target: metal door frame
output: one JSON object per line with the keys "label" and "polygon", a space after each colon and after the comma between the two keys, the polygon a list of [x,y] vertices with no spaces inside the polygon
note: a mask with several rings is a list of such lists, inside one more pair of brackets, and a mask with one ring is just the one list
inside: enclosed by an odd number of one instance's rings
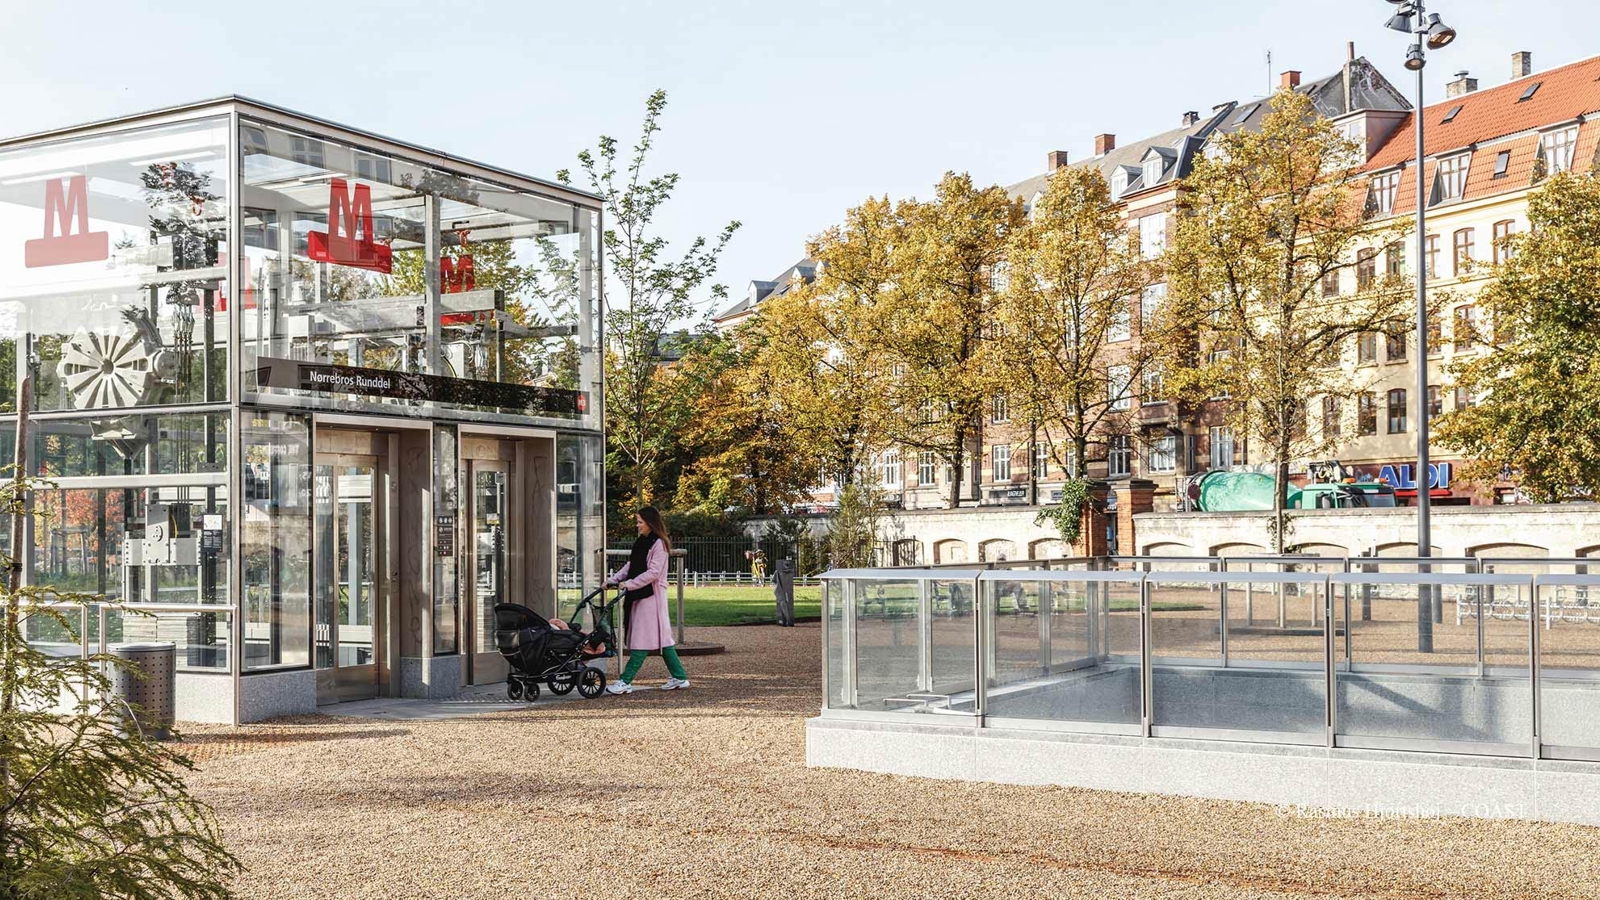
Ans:
{"label": "metal door frame", "polygon": [[[502,569],[499,588],[500,602],[520,602],[509,592],[512,584],[512,545],[517,536],[512,532],[515,467],[512,460],[465,457],[465,514],[462,519],[468,539],[462,542],[462,572],[466,574],[467,601],[464,612],[464,642],[466,661],[465,684],[474,685],[498,683],[505,680],[510,667],[495,649],[479,651],[479,630],[481,621],[477,588],[477,532],[478,510],[477,477],[481,471],[494,471],[504,475],[501,532]],[[485,677],[479,678],[481,668]]]}
{"label": "metal door frame", "polygon": [[[341,514],[338,507],[340,467],[370,466],[373,474],[370,492],[373,509],[373,532],[372,663],[358,666],[344,666],[339,663],[339,626],[336,597],[329,623],[330,666],[316,669],[318,705],[383,696],[389,686],[391,667],[389,635],[395,583],[391,570],[394,534],[389,498],[393,459],[381,434],[375,439],[377,453],[317,452],[313,455],[313,472],[322,465],[330,466],[329,501],[333,507],[334,547],[339,539]],[[315,582],[321,566],[315,556],[321,546],[319,528],[314,510],[312,518],[312,579],[314,596],[319,587]],[[317,626],[315,599],[313,595],[313,626]],[[333,576],[337,584],[339,573],[334,571]]]}

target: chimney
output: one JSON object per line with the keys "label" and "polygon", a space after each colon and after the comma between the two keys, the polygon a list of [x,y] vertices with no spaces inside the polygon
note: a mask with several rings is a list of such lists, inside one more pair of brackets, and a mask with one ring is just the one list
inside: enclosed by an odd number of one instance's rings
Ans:
{"label": "chimney", "polygon": [[1095,137],[1095,156],[1102,156],[1114,149],[1116,145],[1116,136],[1113,134],[1100,134]]}
{"label": "chimney", "polygon": [[1527,51],[1519,51],[1512,54],[1512,72],[1511,76],[1513,80],[1527,76],[1532,73],[1532,53]]}
{"label": "chimney", "polygon": [[1068,152],[1061,150],[1052,150],[1047,153],[1047,172],[1053,172],[1068,165]]}
{"label": "chimney", "polygon": [[1288,89],[1292,89],[1297,88],[1300,84],[1301,72],[1296,70],[1290,70],[1282,73],[1280,87]]}
{"label": "chimney", "polygon": [[1191,127],[1197,124],[1199,120],[1199,115],[1197,111],[1186,111],[1183,116],[1182,121],[1183,127]]}
{"label": "chimney", "polygon": [[1477,79],[1469,77],[1467,70],[1455,72],[1455,80],[1450,82],[1446,86],[1446,98],[1455,98],[1476,91],[1479,83]]}

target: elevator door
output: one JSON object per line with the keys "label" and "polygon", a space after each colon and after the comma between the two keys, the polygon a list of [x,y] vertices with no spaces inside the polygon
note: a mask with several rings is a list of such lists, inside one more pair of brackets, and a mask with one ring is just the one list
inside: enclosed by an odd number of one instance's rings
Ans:
{"label": "elevator door", "polygon": [[494,606],[499,603],[526,603],[508,594],[509,566],[508,541],[510,522],[508,503],[509,487],[509,467],[505,461],[469,459],[471,540],[468,546],[468,571],[472,573],[468,639],[471,647],[469,678],[472,685],[505,681],[509,668],[497,649],[494,634],[495,627]]}
{"label": "elevator door", "polygon": [[386,536],[381,457],[350,454],[317,454],[315,478],[315,555],[316,636],[315,653],[319,703],[377,697],[387,664],[385,643],[388,591],[385,575]]}

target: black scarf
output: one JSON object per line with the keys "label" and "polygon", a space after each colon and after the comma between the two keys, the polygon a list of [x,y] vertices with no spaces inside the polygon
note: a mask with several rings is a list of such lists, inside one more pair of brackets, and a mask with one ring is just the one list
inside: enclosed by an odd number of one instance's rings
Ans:
{"label": "black scarf", "polygon": [[[638,578],[648,570],[648,555],[654,544],[661,539],[651,531],[635,539],[630,552],[628,569],[626,579]],[[633,603],[654,593],[654,585],[648,585],[626,591],[625,595],[625,616],[630,609]]]}

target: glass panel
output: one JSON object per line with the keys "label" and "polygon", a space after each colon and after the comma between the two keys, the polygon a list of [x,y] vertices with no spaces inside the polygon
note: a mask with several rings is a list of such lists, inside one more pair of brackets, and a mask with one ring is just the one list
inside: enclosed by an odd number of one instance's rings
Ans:
{"label": "glass panel", "polygon": [[[457,428],[439,425],[433,430],[434,458],[435,516],[449,517],[453,529],[459,534],[463,529],[459,521],[461,508],[459,492],[459,442]],[[458,649],[459,614],[457,562],[458,552],[444,556],[434,555],[434,572],[434,654],[456,653]]]}
{"label": "glass panel", "polygon": [[33,583],[130,603],[226,603],[228,599],[228,524],[225,490],[215,487],[168,487],[137,489],[47,489],[34,491]]}
{"label": "glass panel", "polygon": [[318,463],[315,467],[314,511],[314,532],[316,536],[316,546],[313,558],[316,571],[314,580],[315,600],[315,618],[314,639],[316,668],[327,668],[333,665],[333,644],[335,573],[338,569],[334,550],[337,540],[337,527],[334,514],[334,465]]}
{"label": "glass panel", "polygon": [[[988,679],[987,712],[992,716],[1137,726],[1141,721],[1141,688],[1139,584],[1032,581],[1023,578],[995,583],[998,602],[992,632],[1010,631],[1017,663],[1003,668],[998,663]],[[1032,632],[1025,625],[1031,618]]]}
{"label": "glass panel", "polygon": [[1600,718],[1593,714],[1600,702],[1600,583],[1583,585],[1542,585],[1539,590],[1541,741],[1544,745],[1569,748],[1600,749]]}
{"label": "glass panel", "polygon": [[918,582],[910,580],[861,580],[853,583],[855,594],[856,707],[860,709],[897,710],[916,704],[918,700],[912,696],[923,688],[920,670],[919,635],[918,623],[920,603]]}
{"label": "glass panel", "polygon": [[932,613],[931,630],[931,662],[932,692],[952,696],[951,707],[971,710],[976,664],[976,608],[973,583],[969,581],[930,581]]}
{"label": "glass panel", "polygon": [[[241,125],[241,172],[250,197],[243,211],[247,282],[242,360],[246,390],[309,395],[320,404],[343,408],[438,403],[597,426],[600,340],[596,215],[567,203],[248,120]],[[429,295],[439,296],[439,322],[428,322]],[[438,376],[449,380],[389,378],[386,373]],[[432,246],[440,258],[424,258]]]}
{"label": "glass panel", "polygon": [[[1368,739],[1509,743],[1524,744],[1531,740],[1532,726],[1528,689],[1528,625],[1530,589],[1524,586],[1451,584],[1434,585],[1394,584],[1371,586],[1370,597],[1364,597],[1363,586],[1355,586],[1341,610],[1348,632],[1346,648],[1338,668],[1337,734]],[[1434,614],[1434,605],[1442,606],[1442,615]]]}
{"label": "glass panel", "polygon": [[226,400],[227,367],[227,123],[218,118],[35,145],[0,153],[0,411],[14,409],[18,347],[28,347],[36,410],[97,410]]}
{"label": "glass panel", "polygon": [[825,700],[826,708],[849,708],[848,689],[844,669],[846,636],[844,630],[844,582],[836,579],[824,582],[825,632],[824,639],[826,644],[829,693]]}
{"label": "glass panel", "polygon": [[[112,475],[218,473],[226,470],[228,413],[222,410],[200,414],[129,415],[90,419],[33,419],[29,425],[32,458],[41,474],[56,477]],[[3,452],[9,460],[12,444],[8,444]]]}
{"label": "glass panel", "polygon": [[475,653],[496,652],[494,613],[495,604],[505,602],[506,554],[504,531],[506,473],[492,470],[480,470],[475,473],[473,517],[474,590],[477,634]]}
{"label": "glass panel", "polygon": [[309,452],[309,418],[303,415],[246,410],[241,440],[245,490],[243,536],[245,668],[310,665],[310,553],[312,537],[312,468]]}
{"label": "glass panel", "polygon": [[602,493],[603,481],[602,466],[604,452],[600,436],[561,434],[557,438],[557,493],[556,536],[558,575],[558,592],[563,606],[573,607],[582,594],[597,588],[604,575],[601,553],[605,545]]}
{"label": "glass panel", "polygon": [[376,522],[373,498],[374,467],[367,465],[337,467],[336,485],[337,491],[337,520],[335,557],[338,610],[337,644],[339,666],[369,665],[374,661],[374,613],[376,590]]}
{"label": "glass panel", "polygon": [[[1323,583],[1251,583],[1227,585],[1227,670],[1210,673],[1216,714],[1209,727],[1255,731],[1315,735],[1326,740],[1327,656]],[[1243,595],[1251,602],[1244,604],[1235,602]],[[1164,685],[1159,675],[1154,685],[1159,689]]]}
{"label": "glass panel", "polygon": [[185,613],[151,612],[133,609],[107,609],[108,645],[126,642],[169,642],[175,644],[178,670],[226,671],[229,665],[228,654],[230,616],[227,611]]}

